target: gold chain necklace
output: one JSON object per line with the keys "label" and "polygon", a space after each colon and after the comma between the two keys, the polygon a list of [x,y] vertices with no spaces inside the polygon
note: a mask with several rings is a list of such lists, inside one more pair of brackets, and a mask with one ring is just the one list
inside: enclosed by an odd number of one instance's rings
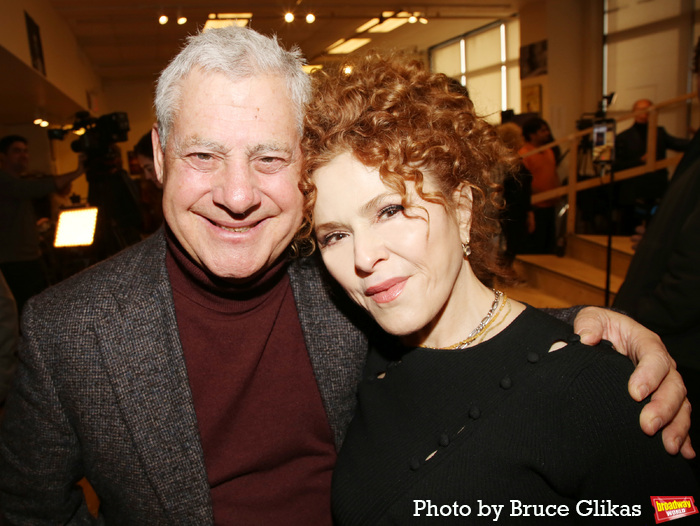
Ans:
{"label": "gold chain necklace", "polygon": [[507,295],[499,290],[492,289],[494,293],[494,299],[490,309],[486,315],[481,321],[470,333],[465,339],[452,345],[442,348],[447,350],[458,349],[462,349],[467,347],[483,333],[499,315],[507,301]]}

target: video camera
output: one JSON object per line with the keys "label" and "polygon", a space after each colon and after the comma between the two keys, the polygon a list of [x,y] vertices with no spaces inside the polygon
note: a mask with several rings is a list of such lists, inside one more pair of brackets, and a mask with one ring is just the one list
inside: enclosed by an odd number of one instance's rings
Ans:
{"label": "video camera", "polygon": [[123,112],[116,112],[104,115],[98,118],[91,117],[88,112],[78,112],[73,126],[73,130],[84,129],[85,133],[76,140],[71,143],[71,149],[77,153],[84,153],[90,157],[108,155],[111,145],[117,142],[124,142],[128,140],[128,133],[130,129],[127,113]]}

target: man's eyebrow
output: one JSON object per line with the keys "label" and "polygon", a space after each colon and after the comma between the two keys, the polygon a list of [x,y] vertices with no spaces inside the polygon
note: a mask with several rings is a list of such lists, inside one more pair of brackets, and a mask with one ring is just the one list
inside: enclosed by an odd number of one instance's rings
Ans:
{"label": "man's eyebrow", "polygon": [[228,150],[228,147],[217,141],[196,135],[191,135],[180,141],[175,144],[175,152],[180,155],[185,150],[193,147],[202,148],[219,152],[224,152]]}
{"label": "man's eyebrow", "polygon": [[271,142],[258,144],[247,149],[247,153],[248,157],[252,157],[269,152],[283,152],[294,156],[296,149],[292,148],[287,144],[280,143],[275,141]]}

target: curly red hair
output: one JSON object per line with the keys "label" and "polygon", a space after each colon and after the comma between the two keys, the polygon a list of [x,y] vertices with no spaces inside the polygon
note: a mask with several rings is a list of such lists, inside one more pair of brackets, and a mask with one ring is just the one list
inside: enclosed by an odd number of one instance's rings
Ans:
{"label": "curly red hair", "polygon": [[[477,115],[465,89],[459,89],[448,76],[427,72],[421,62],[398,55],[371,54],[354,59],[349,75],[344,66],[335,71],[322,71],[314,73],[312,101],[307,108],[302,146],[305,159],[301,187],[305,197],[304,224],[297,239],[313,244],[313,211],[316,195],[311,175],[341,153],[350,152],[363,164],[378,169],[382,182],[407,199],[406,181],[412,181],[420,198],[452,208],[453,204],[448,197],[463,183],[472,189],[471,248],[470,265],[479,279],[490,284],[495,277],[508,278],[509,272],[499,264],[493,238],[499,232],[500,191],[499,178],[518,163],[517,156],[501,142],[493,127]],[[423,191],[423,181],[426,174],[440,188],[439,193]]]}

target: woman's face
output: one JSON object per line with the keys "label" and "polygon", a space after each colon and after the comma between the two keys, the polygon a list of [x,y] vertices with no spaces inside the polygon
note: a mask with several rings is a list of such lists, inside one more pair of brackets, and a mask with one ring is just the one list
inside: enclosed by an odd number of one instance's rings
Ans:
{"label": "woman's face", "polygon": [[[314,210],[316,236],[324,262],[329,271],[354,301],[368,311],[387,332],[402,336],[415,334],[419,340],[445,320],[462,318],[460,312],[451,312],[451,297],[456,284],[467,277],[464,269],[469,267],[463,257],[461,242],[468,239],[469,212],[462,210],[452,213],[442,205],[425,201],[418,196],[411,181],[407,183],[409,209],[404,211],[399,194],[383,184],[377,170],[365,166],[349,153],[343,153],[314,173],[313,180],[317,188],[317,199]],[[435,192],[438,188],[426,177],[424,183],[424,192]]]}

